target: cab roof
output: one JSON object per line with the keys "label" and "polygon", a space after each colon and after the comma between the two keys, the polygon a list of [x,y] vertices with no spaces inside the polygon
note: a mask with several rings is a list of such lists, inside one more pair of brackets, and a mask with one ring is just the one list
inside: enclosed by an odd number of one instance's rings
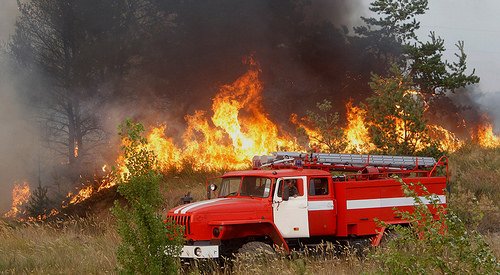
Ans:
{"label": "cab roof", "polygon": [[273,170],[249,170],[233,171],[225,173],[222,177],[231,177],[252,176],[266,177],[277,178],[282,177],[305,176],[332,176],[329,172],[317,169],[277,169]]}

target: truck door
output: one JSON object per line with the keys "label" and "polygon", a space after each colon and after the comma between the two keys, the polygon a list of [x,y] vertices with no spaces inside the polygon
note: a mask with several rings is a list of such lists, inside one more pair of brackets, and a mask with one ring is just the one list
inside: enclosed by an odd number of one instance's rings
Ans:
{"label": "truck door", "polygon": [[308,201],[309,229],[311,236],[326,236],[336,234],[336,212],[333,186],[331,184],[331,180],[327,177],[310,177],[308,184],[309,185],[308,192]]}
{"label": "truck door", "polygon": [[[278,179],[273,197],[273,209],[274,223],[284,238],[290,238],[309,237],[309,228],[307,200],[308,196],[307,183],[307,178],[305,177],[286,177]],[[296,190],[290,192],[289,200],[283,200],[284,189],[290,186],[295,186]]]}

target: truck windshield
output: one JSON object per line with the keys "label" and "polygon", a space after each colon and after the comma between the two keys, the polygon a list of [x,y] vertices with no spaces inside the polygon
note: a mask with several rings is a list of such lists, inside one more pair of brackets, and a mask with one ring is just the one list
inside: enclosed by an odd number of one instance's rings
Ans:
{"label": "truck windshield", "polygon": [[241,195],[239,196],[244,196],[257,197],[264,198],[269,196],[271,188],[271,179],[267,178],[248,176],[250,177],[237,177],[223,178],[219,194],[219,197],[227,197]]}

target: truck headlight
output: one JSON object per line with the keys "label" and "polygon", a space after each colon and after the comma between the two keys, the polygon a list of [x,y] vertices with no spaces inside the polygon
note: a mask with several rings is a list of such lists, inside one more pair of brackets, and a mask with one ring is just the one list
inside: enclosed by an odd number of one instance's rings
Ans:
{"label": "truck headlight", "polygon": [[202,255],[202,251],[200,247],[196,247],[194,250],[194,254],[198,257],[200,257]]}

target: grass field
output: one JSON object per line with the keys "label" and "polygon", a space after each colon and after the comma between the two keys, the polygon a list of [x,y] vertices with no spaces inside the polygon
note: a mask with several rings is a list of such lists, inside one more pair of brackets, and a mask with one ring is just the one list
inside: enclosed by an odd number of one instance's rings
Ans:
{"label": "grass field", "polygon": [[[112,216],[104,209],[100,215],[83,219],[70,219],[63,222],[54,222],[46,224],[26,224],[0,219],[0,273],[20,274],[24,273],[49,274],[59,273],[68,274],[91,274],[116,273],[117,263],[115,253],[119,241]],[[450,156],[451,178],[451,193],[449,197],[449,207],[463,219],[469,228],[479,230],[498,259],[500,258],[500,148],[492,149],[483,149],[475,147],[466,147]],[[238,274],[346,274],[373,273],[378,269],[371,261],[348,253],[341,255],[330,251],[319,256],[305,255],[296,255],[289,257],[281,255],[268,259],[237,259],[231,272]],[[196,200],[204,199],[204,178],[211,174],[190,173],[166,177],[162,190],[165,198],[164,209],[169,209],[178,202],[179,198],[189,191]],[[216,273],[229,273],[229,271],[218,269]]]}

